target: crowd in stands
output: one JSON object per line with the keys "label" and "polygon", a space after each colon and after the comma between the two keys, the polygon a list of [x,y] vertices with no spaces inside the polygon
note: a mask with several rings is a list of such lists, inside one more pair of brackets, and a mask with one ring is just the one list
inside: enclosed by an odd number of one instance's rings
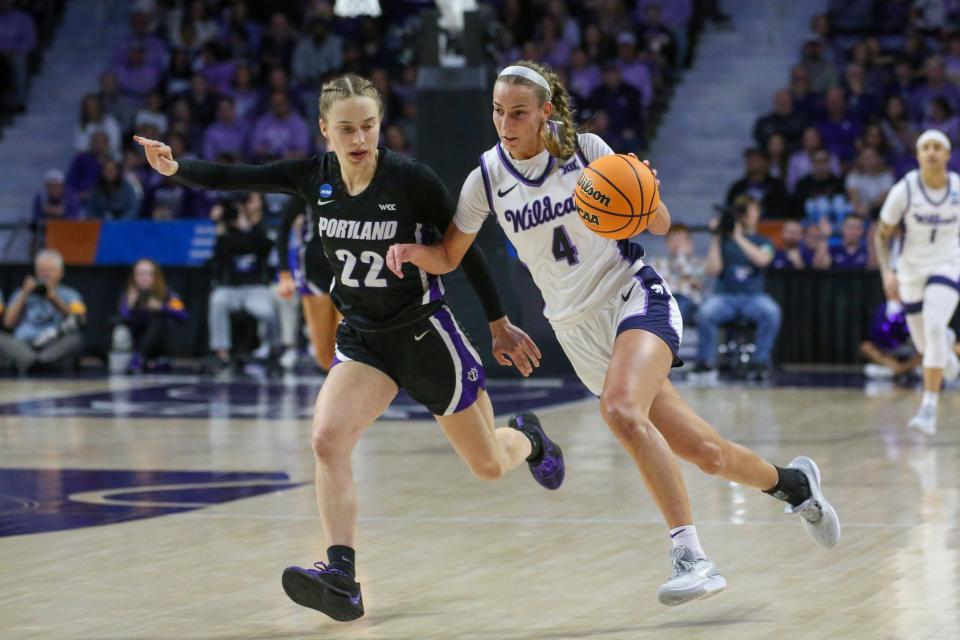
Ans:
{"label": "crowd in stands", "polygon": [[[35,199],[34,219],[165,219],[207,217],[218,196],[185,188],[148,170],[141,150],[130,143],[132,134],[168,141],[177,157],[193,157],[222,162],[266,162],[278,158],[301,157],[325,150],[318,128],[317,98],[322,82],[348,71],[370,76],[386,99],[381,144],[400,153],[415,154],[417,50],[416,33],[420,10],[431,3],[414,0],[381,3],[383,16],[345,19],[334,15],[332,0],[302,3],[255,0],[141,0],[133,4],[128,34],[112,53],[96,87],[79,101],[74,136],[75,156],[55,174],[50,171]],[[559,0],[497,0],[479,3],[494,14],[499,26],[491,30],[490,64],[502,66],[520,57],[551,63],[572,90],[581,126],[601,134],[615,148],[625,152],[642,150],[668,102],[673,84],[689,58],[703,20],[725,18],[709,0],[592,0],[584,3]],[[283,198],[269,197],[267,221],[272,221],[283,206]]]}
{"label": "crowd in stands", "polygon": [[31,77],[37,72],[42,62],[43,52],[52,40],[55,28],[62,15],[66,0],[0,0],[0,132],[16,115],[25,111]]}

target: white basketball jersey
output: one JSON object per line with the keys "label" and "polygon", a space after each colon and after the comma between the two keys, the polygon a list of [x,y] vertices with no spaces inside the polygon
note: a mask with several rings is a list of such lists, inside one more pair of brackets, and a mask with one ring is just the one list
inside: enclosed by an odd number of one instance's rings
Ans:
{"label": "white basketball jersey", "polygon": [[960,260],[960,176],[953,172],[947,172],[947,187],[932,191],[923,184],[918,169],[906,174],[891,190],[881,212],[881,218],[886,224],[895,225],[902,221],[905,228],[903,244],[899,260],[898,271],[923,270],[943,263]]}
{"label": "white basketball jersey", "polygon": [[472,173],[464,185],[454,222],[464,233],[477,233],[485,217],[491,212],[517,251],[519,258],[529,270],[545,301],[544,315],[554,325],[568,324],[608,303],[642,266],[642,251],[637,245],[603,238],[590,231],[580,220],[572,194],[583,169],[593,159],[613,152],[600,138],[592,134],[578,135],[580,149],[573,157],[560,161],[544,152],[529,160],[519,161],[511,159],[499,143],[482,155],[479,168]]}

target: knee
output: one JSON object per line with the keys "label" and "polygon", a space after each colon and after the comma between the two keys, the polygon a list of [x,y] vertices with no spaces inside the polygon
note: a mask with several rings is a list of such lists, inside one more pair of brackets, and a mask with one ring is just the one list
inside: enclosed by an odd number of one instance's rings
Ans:
{"label": "knee", "polygon": [[328,461],[340,456],[349,456],[350,452],[343,438],[335,427],[315,424],[312,436],[311,443],[315,458],[319,461]]}
{"label": "knee", "polygon": [[775,326],[780,324],[782,316],[782,312],[779,304],[768,295],[764,294],[758,298],[758,308],[760,312],[761,319],[767,323]]}
{"label": "knee", "polygon": [[698,319],[700,324],[708,324],[713,325],[718,324],[717,316],[721,306],[720,302],[716,297],[712,297],[704,301],[699,310]]}
{"label": "knee", "polygon": [[725,469],[727,461],[723,447],[713,442],[705,441],[701,441],[688,450],[683,452],[681,457],[696,465],[703,472],[710,475],[716,475],[720,473]]}
{"label": "knee", "polygon": [[653,426],[648,417],[634,403],[620,397],[605,397],[601,398],[601,415],[611,431],[622,443],[645,448],[653,436]]}
{"label": "knee", "polygon": [[213,311],[222,312],[226,310],[228,299],[228,294],[223,288],[218,288],[210,293],[209,305],[212,312]]}

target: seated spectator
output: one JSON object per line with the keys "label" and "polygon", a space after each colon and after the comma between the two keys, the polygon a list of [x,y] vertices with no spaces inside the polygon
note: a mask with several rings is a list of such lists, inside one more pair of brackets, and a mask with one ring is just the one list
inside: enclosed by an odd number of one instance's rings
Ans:
{"label": "seated spectator", "polygon": [[653,99],[654,88],[650,70],[645,60],[641,58],[637,50],[637,38],[631,31],[621,31],[617,37],[617,56],[615,63],[619,68],[621,81],[636,90],[640,94],[644,113],[648,110]]}
{"label": "seated spectator", "polygon": [[684,326],[694,326],[697,310],[703,298],[704,270],[704,261],[694,255],[693,246],[688,227],[681,223],[674,223],[671,227],[666,239],[668,256],[664,258],[653,258],[651,264],[660,275],[671,284],[672,292],[679,306]]}
{"label": "seated spectator", "polygon": [[198,66],[200,72],[214,92],[221,95],[229,88],[237,62],[231,59],[230,52],[219,42],[211,41],[204,45]]}
{"label": "seated spectator", "polygon": [[272,291],[268,262],[273,244],[259,220],[247,218],[247,212],[229,201],[224,201],[211,211],[211,217],[217,224],[217,238],[213,255],[214,285],[210,295],[208,326],[210,333],[210,349],[214,353],[218,367],[229,367],[229,357],[232,346],[230,313],[244,311],[258,319],[261,350],[257,356],[267,356],[272,348],[278,345],[278,319]]}
{"label": "seated spectator", "polygon": [[[778,270],[801,270],[808,269],[813,267],[815,255],[814,251],[803,242],[803,228],[799,221],[787,220],[783,225],[781,232],[781,248],[777,250],[771,263],[770,268]],[[822,248],[826,249],[825,243]]]}
{"label": "seated spectator", "polygon": [[76,151],[81,152],[90,150],[90,139],[94,133],[99,132],[106,134],[109,144],[109,151],[114,158],[120,158],[121,130],[119,124],[113,116],[105,113],[99,98],[96,94],[89,94],[83,98],[81,104],[79,121],[75,130],[74,147]]}
{"label": "seated spectator", "polygon": [[855,63],[851,63],[846,67],[844,79],[847,112],[861,122],[867,122],[879,113],[880,106],[879,98],[866,87],[866,73],[863,67]]}
{"label": "seated spectator", "polygon": [[864,373],[868,378],[879,379],[901,378],[909,375],[922,364],[922,354],[917,353],[911,341],[905,315],[901,304],[897,302],[884,302],[879,304],[875,310],[868,334],[868,339],[861,343],[860,352],[868,362],[864,367]]}
{"label": "seated spectator", "polygon": [[123,219],[135,219],[139,213],[140,201],[134,188],[122,174],[119,164],[115,161],[109,160],[103,166],[101,175],[90,196],[87,207],[90,216],[106,220]]}
{"label": "seated spectator", "polygon": [[825,53],[823,44],[818,40],[807,40],[804,44],[802,49],[800,66],[807,72],[811,93],[823,95],[832,87],[837,85],[838,76],[833,63]]}
{"label": "seated spectator", "polygon": [[205,78],[201,73],[194,73],[190,82],[190,89],[178,97],[185,99],[190,108],[191,116],[199,126],[204,127],[208,126],[213,122],[216,115],[218,97]]}
{"label": "seated spectator", "polygon": [[667,65],[671,68],[678,68],[681,64],[680,51],[674,31],[665,23],[661,3],[646,3],[642,19],[639,24],[639,34],[646,47],[648,54],[661,62],[661,66]]}
{"label": "seated spectator", "polygon": [[235,69],[232,81],[225,94],[233,98],[237,119],[246,127],[252,126],[257,114],[257,108],[260,98],[260,94],[255,85],[252,71],[248,65],[240,64]]}
{"label": "seated spectator", "polygon": [[879,125],[884,135],[886,144],[892,155],[897,156],[904,154],[905,150],[901,141],[901,132],[905,130],[914,130],[913,124],[909,120],[906,104],[900,96],[892,95],[887,100],[884,113]]}
{"label": "seated spectator", "polygon": [[116,75],[121,93],[137,101],[143,100],[148,94],[159,87],[162,79],[162,70],[156,66],[150,64],[147,60],[147,54],[142,44],[133,44],[127,50],[125,59],[123,63],[115,66],[112,69]]}
{"label": "seated spectator", "polygon": [[104,112],[112,116],[120,127],[121,131],[127,131],[134,122],[134,117],[139,106],[138,100],[122,93],[117,75],[113,70],[106,70],[99,75],[98,82],[98,91],[96,95],[99,97]]}
{"label": "seated spectator", "polygon": [[782,135],[785,139],[789,148],[793,149],[799,146],[802,135],[807,123],[807,119],[804,114],[794,110],[792,99],[789,90],[783,89],[774,93],[773,111],[759,118],[754,125],[753,136],[759,149],[765,148],[768,138],[775,133]]}
{"label": "seated spectator", "polygon": [[641,147],[645,138],[643,113],[644,109],[642,96],[635,88],[623,81],[619,66],[615,63],[608,62],[604,65],[602,77],[602,84],[589,95],[588,100],[589,108],[594,111],[602,109],[608,114],[611,128],[622,133],[625,139],[637,140]]}
{"label": "seated spectator", "polygon": [[137,111],[133,123],[135,130],[141,131],[143,126],[150,125],[154,127],[158,136],[163,137],[166,135],[169,125],[169,121],[163,107],[163,97],[159,92],[153,91],[146,98],[145,106]]}
{"label": "seated spectator", "polygon": [[150,24],[150,17],[145,11],[135,10],[130,16],[129,22],[130,30],[128,34],[114,52],[113,59],[114,64],[122,64],[127,58],[128,51],[132,48],[139,47],[145,51],[147,64],[161,69],[167,60],[168,47],[165,41],[151,33]]}
{"label": "seated spectator", "polygon": [[227,153],[238,159],[245,156],[246,128],[237,121],[233,98],[223,97],[218,101],[216,121],[206,129],[203,139],[202,155],[204,159],[211,161],[220,161],[222,154]]}
{"label": "seated spectator", "polygon": [[707,256],[706,273],[717,277],[715,292],[701,304],[697,325],[699,337],[696,374],[715,371],[717,354],[717,333],[721,326],[741,318],[756,323],[756,353],[750,366],[752,378],[765,378],[770,372],[772,350],[780,328],[781,312],[779,305],[764,291],[764,271],[772,262],[774,255],[773,244],[755,231],[761,214],[759,202],[746,196],[740,196],[720,219]]}
{"label": "seated spectator", "polygon": [[89,196],[100,177],[103,164],[112,159],[109,149],[109,143],[105,132],[96,132],[91,137],[89,150],[75,155],[68,168],[66,179],[66,185],[77,194],[82,205],[86,205]]}
{"label": "seated spectator", "polygon": [[23,110],[26,104],[29,77],[28,72],[28,58],[37,46],[37,35],[34,20],[30,13],[15,8],[13,0],[0,0],[0,54],[6,59],[12,72],[13,86],[13,108],[18,111]]}
{"label": "seated spectator", "polygon": [[[129,373],[169,369],[169,358],[174,351],[176,343],[183,339],[181,325],[187,316],[184,305],[178,295],[167,287],[163,273],[159,265],[151,259],[140,259],[134,265],[125,291],[119,303],[120,320],[114,332],[114,349],[118,351],[118,342],[125,342],[132,345],[133,354],[127,368]],[[124,330],[128,332],[128,336],[123,335]]]}
{"label": "seated spectator", "polygon": [[828,232],[825,232],[822,226],[817,224],[807,224],[804,228],[803,244],[813,253],[813,257],[811,268],[819,270],[824,270],[830,268],[830,253],[828,240],[830,236]]}
{"label": "seated spectator", "polygon": [[145,189],[143,206],[144,216],[155,221],[171,220],[182,217],[186,217],[190,209],[190,191],[171,177],[163,177],[161,181],[151,185]]}
{"label": "seated spectator", "polygon": [[298,44],[298,33],[284,13],[277,11],[271,15],[269,25],[261,40],[261,62],[264,67],[280,67],[286,69],[290,68],[294,51]]}
{"label": "seated spectator", "polygon": [[811,173],[798,183],[794,196],[794,218],[821,225],[826,220],[825,230],[829,228],[835,233],[839,231],[839,224],[852,209],[846,197],[843,181],[831,172],[831,156],[826,150],[822,149],[813,153],[813,167]]}
{"label": "seated spectator", "polygon": [[935,129],[942,131],[951,140],[957,140],[960,129],[960,122],[953,109],[945,98],[939,96],[932,99],[928,109],[929,117],[921,122],[920,130]]}
{"label": "seated spectator", "polygon": [[12,334],[0,333],[0,359],[12,361],[21,374],[38,365],[68,364],[83,351],[84,342],[79,329],[85,317],[86,309],[80,294],[72,288],[61,284],[64,273],[62,256],[56,251],[48,249],[39,252],[34,260],[35,275],[26,276],[21,287],[14,292],[4,313],[3,324]]}
{"label": "seated spectator", "polygon": [[801,66],[795,66],[791,71],[789,89],[794,111],[801,114],[809,121],[813,121],[820,116],[821,110],[820,100],[818,96],[810,90],[809,81],[809,75],[806,69]]}
{"label": "seated spectator", "polygon": [[412,150],[401,127],[397,125],[388,125],[385,131],[385,147],[390,150],[406,155],[412,155]]}
{"label": "seated spectator", "polygon": [[841,243],[830,247],[830,255],[831,267],[836,270],[863,270],[868,266],[869,254],[864,240],[865,232],[865,223],[863,219],[852,214],[844,220],[842,226]]}
{"label": "seated spectator", "polygon": [[43,187],[35,196],[33,202],[33,223],[47,222],[51,220],[58,220],[75,219],[80,216],[81,208],[79,200],[75,193],[65,185],[63,172],[57,169],[51,169],[45,174]]}
{"label": "seated spectator", "polygon": [[584,50],[580,48],[572,49],[570,60],[569,81],[568,86],[572,93],[581,96],[589,96],[601,83],[602,75],[599,67],[591,60],[587,56]]}
{"label": "seated spectator", "polygon": [[609,116],[605,110],[601,109],[595,112],[589,122],[589,131],[600,137],[613,149],[618,153],[628,153],[632,151],[637,151],[637,145],[632,145],[628,148],[627,143],[619,132],[611,129]]}
{"label": "seated spectator", "polygon": [[258,119],[251,135],[250,144],[251,154],[255,160],[260,161],[278,157],[288,158],[305,156],[308,150],[310,138],[305,122],[297,113],[292,110],[286,94],[278,91],[271,95],[271,111]]}
{"label": "seated spectator", "polygon": [[189,52],[182,48],[176,48],[171,51],[168,67],[165,76],[165,91],[166,95],[171,96],[183,94],[189,90],[190,81],[194,73],[191,63]]}
{"label": "seated spectator", "polygon": [[729,187],[726,196],[727,206],[731,205],[738,196],[745,195],[761,203],[763,218],[780,218],[789,217],[791,213],[789,200],[783,182],[770,175],[768,159],[765,152],[755,148],[749,148],[744,151],[745,175]]}
{"label": "seated spectator", "polygon": [[944,58],[944,72],[950,82],[956,85],[960,82],[960,34],[954,32],[950,37],[948,45],[948,51]]}
{"label": "seated spectator", "polygon": [[855,144],[862,131],[862,124],[854,115],[847,110],[844,93],[838,86],[827,91],[825,102],[825,117],[819,121],[816,125],[821,135],[824,147],[833,154],[844,164],[852,160],[855,152]]}
{"label": "seated spectator", "polygon": [[785,181],[789,158],[788,151],[784,137],[778,133],[773,133],[767,139],[767,143],[765,149],[770,166],[770,175],[775,178],[781,181]]}
{"label": "seated spectator", "polygon": [[301,88],[319,89],[325,77],[338,70],[343,62],[343,39],[333,31],[325,19],[315,18],[308,24],[306,33],[301,37],[293,52],[292,61],[292,77]]}
{"label": "seated spectator", "polygon": [[[802,146],[800,150],[791,155],[788,166],[786,184],[788,190],[792,193],[796,190],[797,184],[811,172],[813,165],[813,157],[818,150],[823,149],[822,138],[819,131],[816,127],[808,127],[804,132],[802,139]],[[836,157],[828,152],[830,160],[830,170],[835,174],[840,174],[840,164]]]}
{"label": "seated spectator", "polygon": [[865,148],[859,155],[853,168],[848,174],[845,180],[846,193],[855,214],[865,218],[876,218],[888,192],[894,183],[893,172],[886,167],[882,157],[873,148]]}
{"label": "seated spectator", "polygon": [[960,90],[946,79],[943,57],[935,55],[926,59],[923,66],[926,77],[926,81],[912,90],[909,97],[909,110],[915,120],[922,120],[930,117],[930,108],[934,98],[941,97],[946,100],[953,112],[957,112],[960,107]]}

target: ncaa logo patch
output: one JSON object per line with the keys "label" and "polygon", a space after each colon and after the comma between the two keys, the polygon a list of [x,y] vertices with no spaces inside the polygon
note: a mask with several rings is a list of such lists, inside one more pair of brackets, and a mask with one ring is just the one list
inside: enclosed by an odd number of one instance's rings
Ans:
{"label": "ncaa logo patch", "polygon": [[328,183],[324,183],[326,184],[321,185],[319,191],[319,196],[322,198],[329,198],[333,193],[333,187]]}

